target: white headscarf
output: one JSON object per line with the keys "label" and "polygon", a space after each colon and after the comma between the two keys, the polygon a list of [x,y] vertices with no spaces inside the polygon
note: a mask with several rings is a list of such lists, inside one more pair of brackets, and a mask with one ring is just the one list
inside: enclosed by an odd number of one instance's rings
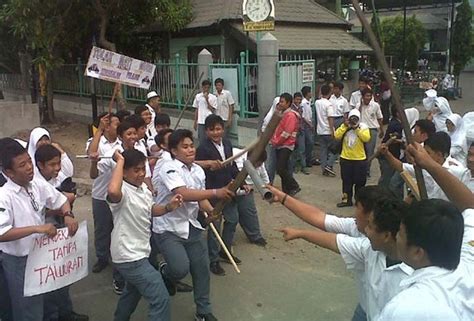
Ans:
{"label": "white headscarf", "polygon": [[448,118],[452,113],[449,103],[447,99],[443,97],[436,97],[435,101],[434,106],[438,111],[433,113],[433,121],[435,125],[437,131],[442,131],[447,132],[446,121]]}
{"label": "white headscarf", "polygon": [[453,132],[447,132],[451,138],[451,151],[455,151],[460,149],[463,150],[459,153],[451,153],[451,156],[463,164],[466,164],[466,159],[468,151],[467,139],[466,130],[465,130],[462,117],[458,114],[455,113],[448,116],[447,118],[454,124],[455,128]]}
{"label": "white headscarf", "polygon": [[437,96],[437,91],[433,89],[430,89],[425,92],[426,97],[423,100],[423,104],[425,108],[427,111],[431,111],[431,110],[434,106],[435,101]]}
{"label": "white headscarf", "polygon": [[31,131],[29,140],[28,145],[28,152],[34,164],[35,162],[35,155],[37,148],[37,144],[40,139],[44,136],[47,136],[50,140],[51,138],[49,132],[45,129],[41,127],[36,127],[38,128],[35,128]]}
{"label": "white headscarf", "polygon": [[[413,133],[413,128],[415,125],[415,124],[419,119],[419,112],[417,108],[407,108],[409,109],[405,109],[405,112],[407,120],[412,131]],[[405,133],[403,130],[402,135],[402,137],[405,138]]]}

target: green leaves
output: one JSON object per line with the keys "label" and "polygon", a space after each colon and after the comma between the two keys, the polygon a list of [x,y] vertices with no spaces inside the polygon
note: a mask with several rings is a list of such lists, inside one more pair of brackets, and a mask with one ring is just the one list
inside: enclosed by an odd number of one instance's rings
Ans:
{"label": "green leaves", "polygon": [[469,0],[463,0],[462,4],[457,7],[457,15],[454,24],[451,58],[453,65],[453,72],[457,77],[474,55],[473,44],[473,35],[471,23],[472,21],[472,9],[468,1]]}

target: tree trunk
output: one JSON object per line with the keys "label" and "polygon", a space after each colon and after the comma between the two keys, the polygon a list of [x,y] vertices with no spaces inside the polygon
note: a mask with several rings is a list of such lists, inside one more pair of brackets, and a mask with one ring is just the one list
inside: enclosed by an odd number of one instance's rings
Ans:
{"label": "tree trunk", "polygon": [[46,86],[47,92],[47,104],[48,114],[51,121],[53,122],[55,121],[54,104],[54,98],[53,77],[53,71],[51,70],[47,72],[47,82]]}
{"label": "tree trunk", "polygon": [[51,115],[49,115],[49,112],[47,96],[47,81],[48,77],[46,67],[43,63],[38,64],[39,75],[40,97],[39,97],[40,119],[41,123],[43,124],[47,123],[51,123],[52,121]]}

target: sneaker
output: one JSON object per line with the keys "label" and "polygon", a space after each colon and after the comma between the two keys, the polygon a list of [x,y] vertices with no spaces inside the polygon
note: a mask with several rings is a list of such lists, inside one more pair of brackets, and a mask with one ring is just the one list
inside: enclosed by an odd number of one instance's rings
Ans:
{"label": "sneaker", "polygon": [[196,313],[195,316],[195,321],[218,321],[218,320],[212,313],[204,314],[200,314]]}
{"label": "sneaker", "polygon": [[253,241],[250,241],[250,243],[263,247],[265,247],[267,245],[267,241],[262,237],[260,238],[259,238]]}
{"label": "sneaker", "polygon": [[193,287],[183,282],[179,281],[177,281],[176,284],[176,288],[177,292],[184,293],[188,292],[192,292],[193,291]]}
{"label": "sneaker", "polygon": [[318,159],[314,159],[312,164],[317,166],[321,165],[320,160]]}
{"label": "sneaker", "polygon": [[176,282],[175,282],[166,276],[163,271],[164,267],[168,264],[167,263],[163,261],[159,263],[159,271],[161,275],[170,296],[174,296],[176,294],[177,290]]}
{"label": "sneaker", "polygon": [[334,172],[333,168],[329,166],[325,166],[324,171],[325,171],[330,175],[328,176],[334,177],[336,176],[336,172]]}
{"label": "sneaker", "polygon": [[90,318],[86,315],[79,314],[73,311],[67,316],[60,317],[59,316],[58,321],[88,321],[89,319]]}
{"label": "sneaker", "polygon": [[118,281],[114,279],[113,282],[113,290],[117,295],[121,295],[125,286],[125,282]]}
{"label": "sneaker", "polygon": [[301,188],[299,187],[294,190],[290,191],[287,193],[288,195],[293,197],[294,196],[301,191]]}
{"label": "sneaker", "polygon": [[[231,262],[227,256],[224,251],[221,250],[219,253],[219,256],[223,262],[225,262],[231,264]],[[236,264],[239,265],[243,262],[238,258],[232,254],[231,254]]]}
{"label": "sneaker", "polygon": [[224,276],[226,274],[225,270],[221,267],[219,262],[218,261],[216,262],[211,262],[210,265],[210,271],[214,274],[220,276]]}
{"label": "sneaker", "polygon": [[348,199],[348,196],[345,192],[342,197],[342,201],[336,205],[340,208],[343,207],[348,207],[353,205],[352,203],[352,199]]}
{"label": "sneaker", "polygon": [[99,273],[103,270],[108,266],[108,261],[98,260],[94,265],[92,269],[92,272],[95,273]]}

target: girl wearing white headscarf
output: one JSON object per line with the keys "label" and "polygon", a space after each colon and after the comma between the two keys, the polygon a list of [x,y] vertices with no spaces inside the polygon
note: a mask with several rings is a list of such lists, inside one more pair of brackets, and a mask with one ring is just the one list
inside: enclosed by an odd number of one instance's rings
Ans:
{"label": "girl wearing white headscarf", "polygon": [[[47,144],[51,144],[51,137],[49,133],[46,129],[39,127],[32,129],[30,134],[30,138],[28,144],[28,153],[32,160],[33,164],[35,164],[35,175],[41,175],[39,171],[36,167],[35,156],[36,150],[41,146]],[[61,153],[61,170],[56,178],[54,178],[49,182],[55,187],[59,187],[64,180],[69,177],[73,177],[74,168],[73,164],[65,152],[57,144],[53,144]]]}
{"label": "girl wearing white headscarf", "polygon": [[451,144],[450,155],[455,159],[464,165],[466,165],[467,155],[468,151],[467,138],[466,131],[463,125],[463,118],[457,113],[449,115],[446,121],[446,126],[449,134],[451,138]]}
{"label": "girl wearing white headscarf", "polygon": [[447,132],[446,124],[446,120],[452,113],[449,103],[447,99],[443,97],[436,97],[434,100],[433,106],[427,118],[428,119],[433,121],[435,125],[437,131],[442,131]]}
{"label": "girl wearing white headscarf", "polygon": [[335,135],[336,140],[342,141],[342,151],[340,155],[341,178],[343,183],[343,194],[342,201],[336,205],[340,207],[352,206],[353,202],[353,189],[357,195],[359,189],[366,184],[368,164],[364,146],[370,139],[370,130],[366,124],[360,122],[360,112],[356,109],[352,109],[349,113],[348,119],[336,130]]}

